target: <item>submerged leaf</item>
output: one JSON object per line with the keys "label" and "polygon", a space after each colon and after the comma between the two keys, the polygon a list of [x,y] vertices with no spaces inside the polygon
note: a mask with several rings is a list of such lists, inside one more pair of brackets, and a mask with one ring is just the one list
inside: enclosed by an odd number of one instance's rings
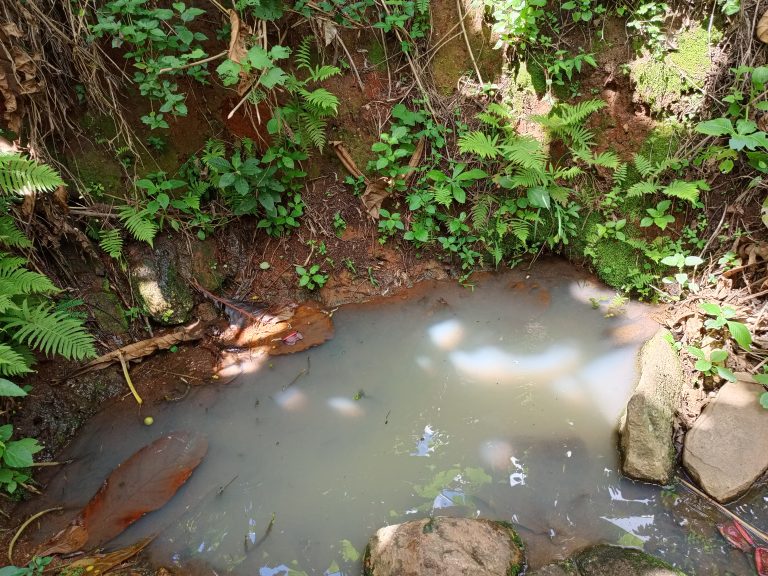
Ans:
{"label": "submerged leaf", "polygon": [[720,524],[717,526],[718,530],[728,543],[732,546],[745,552],[750,551],[754,546],[754,541],[746,530],[737,521],[733,520],[724,524]]}
{"label": "submerged leaf", "polygon": [[95,548],[107,543],[144,515],[165,505],[192,474],[207,452],[208,442],[204,436],[187,432],[173,432],[140,449],[116,468],[71,524],[42,546],[37,555],[44,556],[56,553],[69,553],[85,548]]}

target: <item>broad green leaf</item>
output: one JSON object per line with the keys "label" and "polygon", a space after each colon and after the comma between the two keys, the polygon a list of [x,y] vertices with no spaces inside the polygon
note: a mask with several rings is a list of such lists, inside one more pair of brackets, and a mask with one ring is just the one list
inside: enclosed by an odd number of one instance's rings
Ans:
{"label": "broad green leaf", "polygon": [[233,172],[228,172],[221,175],[220,179],[218,184],[220,188],[226,188],[234,184],[237,178],[237,174]]}
{"label": "broad green leaf", "polygon": [[758,383],[765,386],[768,386],[768,374],[763,373],[765,374],[757,374],[753,375],[754,380]]}
{"label": "broad green leaf", "polygon": [[720,349],[713,349],[710,355],[711,362],[715,363],[719,363],[725,361],[728,356],[728,352],[724,350]]}
{"label": "broad green leaf", "polygon": [[690,354],[696,358],[701,359],[705,359],[705,357],[704,352],[700,349],[696,347],[692,346],[687,346],[687,350],[689,354]]}
{"label": "broad green leaf", "polygon": [[341,541],[341,549],[342,557],[345,562],[356,562],[360,557],[359,553],[349,540],[345,539]]}
{"label": "broad green leaf", "polygon": [[26,468],[32,466],[34,462],[33,455],[43,449],[34,438],[24,438],[17,441],[7,442],[3,456],[3,460],[8,467],[15,468]]}
{"label": "broad green leaf", "polygon": [[484,171],[480,169],[473,169],[462,173],[458,175],[457,180],[461,181],[472,180],[476,180],[488,177],[488,174]]}
{"label": "broad green leaf", "polygon": [[709,315],[716,316],[722,315],[723,313],[722,309],[718,305],[711,303],[706,302],[704,303],[700,303],[699,307],[704,312]]}
{"label": "broad green leaf", "polygon": [[695,256],[686,256],[684,262],[686,266],[697,266],[703,263],[704,262],[702,258]]}
{"label": "broad green leaf", "polygon": [[765,392],[761,394],[760,399],[760,403],[763,408],[768,409],[768,392]]}
{"label": "broad green leaf", "polygon": [[734,373],[729,369],[721,366],[717,366],[716,368],[718,375],[722,378],[727,380],[734,383],[737,379]]}
{"label": "broad green leaf", "polygon": [[0,442],[7,442],[11,437],[13,433],[13,427],[11,424],[7,424],[0,427]]}
{"label": "broad green leaf", "polygon": [[706,360],[700,359],[695,362],[695,369],[699,371],[708,373],[712,368],[712,363]]}
{"label": "broad green leaf", "polygon": [[529,201],[532,206],[538,208],[545,208],[549,209],[551,205],[550,195],[547,188],[540,186],[528,189],[527,196]]}
{"label": "broad green leaf", "polygon": [[746,325],[740,322],[729,320],[727,324],[729,330],[732,338],[745,350],[750,351],[751,349],[752,337],[750,332]]}
{"label": "broad green leaf", "polygon": [[[14,383],[4,378],[0,378],[0,397],[22,397],[28,394],[20,387]],[[1,436],[0,434],[0,441],[4,441]]]}
{"label": "broad green leaf", "polygon": [[719,136],[733,133],[734,131],[733,126],[730,120],[726,118],[719,118],[699,123],[696,127],[696,131],[703,134],[715,136]]}
{"label": "broad green leaf", "polygon": [[284,85],[288,77],[286,73],[280,68],[276,67],[268,70],[260,79],[260,84],[266,88],[271,89],[278,85]]}

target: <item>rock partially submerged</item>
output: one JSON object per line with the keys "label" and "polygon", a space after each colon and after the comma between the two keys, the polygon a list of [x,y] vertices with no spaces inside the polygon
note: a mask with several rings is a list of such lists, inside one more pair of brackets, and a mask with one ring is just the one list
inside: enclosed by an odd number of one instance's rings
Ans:
{"label": "rock partially submerged", "polygon": [[512,528],[504,523],[480,519],[438,517],[433,519],[422,519],[382,528],[369,541],[363,565],[363,573],[367,576],[460,576],[468,574],[475,576],[513,576],[521,572],[525,565],[521,541]]}
{"label": "rock partially submerged", "polygon": [[636,549],[605,545],[598,545],[586,549],[579,553],[569,560],[544,567],[532,573],[531,576],[685,576],[685,574],[661,560]]}
{"label": "rock partially submerged", "polygon": [[726,502],[743,494],[768,468],[768,411],[761,407],[758,399],[764,390],[760,385],[742,381],[726,383],[696,421],[686,437],[683,453],[683,464],[691,475],[708,494],[720,502]]}
{"label": "rock partially submerged", "polygon": [[673,440],[673,419],[683,385],[683,373],[678,355],[666,337],[667,330],[660,330],[643,347],[639,355],[640,377],[637,386],[628,403],[620,424],[620,440],[622,452],[622,472],[632,478],[664,484],[669,483],[674,473],[675,455]]}

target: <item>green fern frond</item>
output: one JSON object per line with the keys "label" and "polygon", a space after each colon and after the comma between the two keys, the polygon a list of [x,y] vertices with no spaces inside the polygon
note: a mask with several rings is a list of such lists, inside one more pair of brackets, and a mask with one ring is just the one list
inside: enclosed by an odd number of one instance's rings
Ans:
{"label": "green fern frond", "polygon": [[538,186],[543,186],[549,182],[546,173],[539,170],[527,168],[521,168],[512,176],[509,179],[505,186],[511,189],[520,187],[525,188],[530,188]]}
{"label": "green fern frond", "polygon": [[32,308],[26,300],[22,304],[20,309],[10,315],[6,315],[0,318],[6,331],[10,334],[15,341],[25,344],[48,355],[57,354],[69,359],[81,360],[88,357],[92,357],[96,354],[92,337],[84,327],[82,321],[72,317],[66,311],[56,311],[52,309],[50,304],[44,302]]}
{"label": "green fern frond", "polygon": [[0,267],[0,294],[11,296],[25,294],[52,294],[60,291],[50,280],[47,276],[20,267],[14,268],[4,267]]}
{"label": "green fern frond", "polygon": [[594,137],[593,133],[584,127],[582,126],[565,126],[555,134],[555,135],[570,142],[574,146],[581,148],[588,148],[593,143]]}
{"label": "green fern frond", "polygon": [[433,189],[433,197],[435,202],[447,208],[452,203],[453,197],[452,191],[446,186],[441,187],[437,187]]}
{"label": "green fern frond", "polygon": [[655,175],[654,167],[652,163],[649,159],[644,156],[640,154],[634,154],[634,164],[636,168],[639,173],[643,178],[647,178]]}
{"label": "green fern frond", "polygon": [[418,14],[428,14],[429,12],[430,0],[416,0],[416,6]]}
{"label": "green fern frond", "polygon": [[146,209],[137,210],[135,207],[125,205],[119,208],[118,216],[128,230],[137,240],[145,242],[152,246],[154,238],[158,231],[158,226]]}
{"label": "green fern frond", "polygon": [[486,226],[490,214],[490,210],[494,199],[491,195],[486,194],[481,196],[473,205],[470,212],[473,228],[477,231],[481,230]]}
{"label": "green fern frond", "polygon": [[327,90],[323,88],[316,88],[312,92],[302,89],[299,92],[306,103],[315,108],[323,115],[336,114],[339,103],[338,98]]}
{"label": "green fern frond", "polygon": [[484,111],[476,114],[476,118],[486,125],[495,128],[501,128],[501,119],[494,115],[488,113]]}
{"label": "green fern frond", "polygon": [[635,197],[644,195],[648,194],[652,194],[658,191],[660,187],[656,184],[652,182],[648,181],[642,181],[631,186],[627,191],[627,197]]}
{"label": "green fern frond", "polygon": [[579,124],[586,120],[589,116],[607,105],[605,101],[593,99],[584,101],[573,105],[566,103],[560,103],[553,109],[553,113],[566,125],[572,125]]}
{"label": "green fern frond", "polygon": [[514,219],[509,223],[509,227],[512,233],[521,243],[526,244],[530,236],[531,227],[531,223],[525,220],[521,219]]}
{"label": "green fern frond", "polygon": [[32,372],[29,364],[26,358],[15,349],[7,344],[0,344],[0,375],[5,376],[18,376]]}
{"label": "green fern frond", "polygon": [[570,167],[562,169],[557,170],[554,175],[555,178],[560,178],[566,180],[572,180],[582,174],[583,174],[583,170],[577,166],[570,166]]}
{"label": "green fern frond", "polygon": [[14,302],[11,296],[7,294],[0,294],[0,314],[5,312],[9,310],[15,310],[19,309],[18,305]]}
{"label": "green fern frond", "polygon": [[301,41],[294,54],[294,58],[297,68],[311,69],[311,58],[310,47],[312,40],[311,36],[306,36]]}
{"label": "green fern frond", "polygon": [[309,141],[321,151],[327,143],[325,131],[326,127],[326,121],[319,117],[310,113],[304,112],[299,113],[299,128],[303,138],[302,142]]}
{"label": "green fern frond", "polygon": [[690,182],[682,180],[675,180],[665,187],[662,188],[662,193],[667,196],[681,199],[693,203],[698,202],[700,190],[699,182]]}
{"label": "green fern frond", "polygon": [[102,231],[100,232],[99,245],[102,250],[108,254],[111,258],[118,259],[122,256],[123,240],[119,230],[117,229],[111,229],[113,230]]}
{"label": "green fern frond", "polygon": [[498,135],[490,136],[480,131],[474,131],[461,135],[458,141],[459,149],[461,153],[467,153],[474,154],[484,159],[494,159],[499,156],[500,152],[498,145]]}
{"label": "green fern frond", "polygon": [[540,142],[533,138],[528,136],[524,136],[506,140],[503,146],[503,152],[506,159],[513,163],[528,169],[535,169],[541,171],[545,168],[547,157],[545,152],[542,148]]}
{"label": "green fern frond", "polygon": [[337,66],[324,65],[322,66],[318,66],[312,69],[309,78],[310,81],[315,82],[322,82],[336,75],[340,74],[340,70]]}
{"label": "green fern frond", "polygon": [[65,183],[53,168],[16,154],[10,155],[0,155],[0,192],[7,194],[18,194],[22,195],[37,192],[51,191]]}
{"label": "green fern frond", "polygon": [[28,248],[32,246],[32,243],[17,226],[13,218],[8,215],[0,216],[0,244],[14,248]]}
{"label": "green fern frond", "polygon": [[614,170],[618,168],[620,163],[619,157],[615,152],[611,151],[606,151],[599,154],[594,155],[592,163],[597,166],[614,169]]}
{"label": "green fern frond", "polygon": [[27,262],[25,258],[17,256],[13,256],[3,252],[0,252],[0,274],[5,274],[26,266]]}
{"label": "green fern frond", "polygon": [[625,181],[627,177],[628,173],[628,165],[624,163],[620,163],[614,171],[612,179],[614,186],[621,186]]}

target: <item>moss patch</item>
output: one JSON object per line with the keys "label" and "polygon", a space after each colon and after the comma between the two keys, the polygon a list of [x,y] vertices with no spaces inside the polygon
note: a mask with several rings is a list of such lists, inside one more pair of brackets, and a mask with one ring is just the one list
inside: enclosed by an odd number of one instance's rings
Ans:
{"label": "moss patch", "polygon": [[658,113],[668,110],[694,112],[700,105],[703,98],[699,89],[703,88],[704,82],[712,67],[710,52],[721,36],[716,30],[712,30],[711,41],[707,29],[698,23],[697,25],[682,32],[677,38],[678,49],[665,55],[662,59],[657,59],[646,53],[630,65],[630,74],[641,100],[650,105],[653,111]]}

